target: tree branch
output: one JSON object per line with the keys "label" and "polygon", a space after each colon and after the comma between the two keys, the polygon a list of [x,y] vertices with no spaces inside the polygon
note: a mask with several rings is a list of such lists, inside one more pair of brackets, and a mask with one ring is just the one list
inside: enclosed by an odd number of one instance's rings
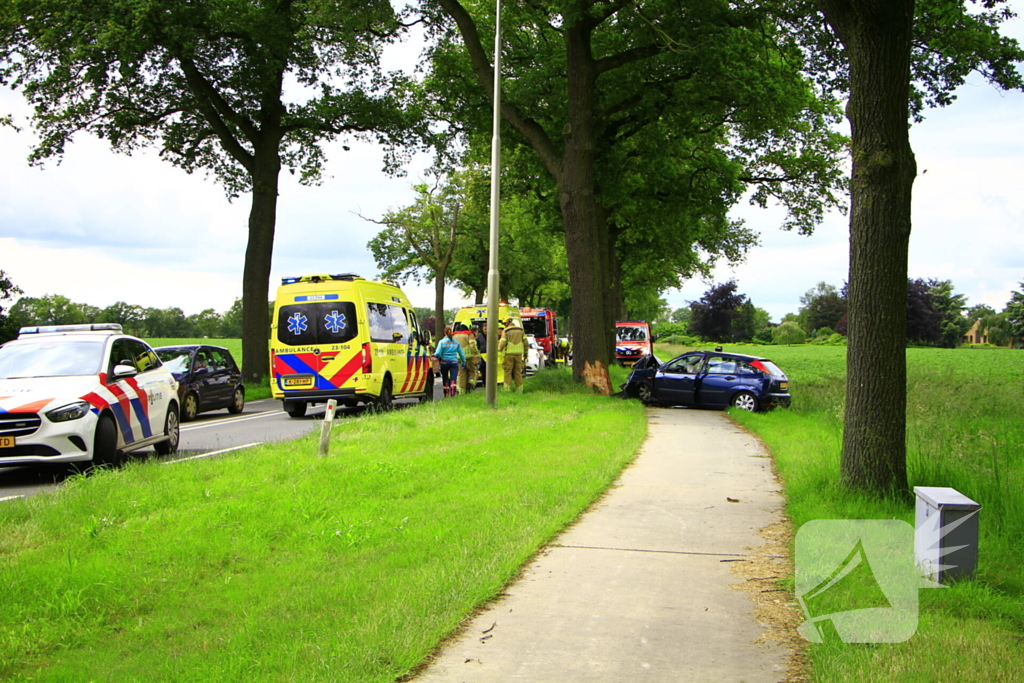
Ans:
{"label": "tree branch", "polygon": [[[445,11],[456,23],[470,57],[474,72],[486,91],[488,99],[493,102],[494,71],[491,62],[482,46],[475,22],[458,0],[438,0]],[[543,164],[556,181],[560,183],[561,173],[561,158],[555,146],[543,128],[534,120],[523,116],[516,106],[502,101],[501,113],[524,137],[539,155]]]}
{"label": "tree branch", "polygon": [[595,67],[597,75],[602,74],[629,64],[656,56],[663,52],[663,48],[655,42],[644,46],[630,49],[595,61]]}
{"label": "tree branch", "polygon": [[221,141],[226,151],[251,173],[253,169],[253,157],[238,141],[226,123],[225,118],[238,126],[251,142],[255,142],[259,137],[259,131],[248,119],[237,114],[212,85],[199,71],[192,59],[178,55],[178,60],[190,88],[196,96],[198,106],[201,112]]}

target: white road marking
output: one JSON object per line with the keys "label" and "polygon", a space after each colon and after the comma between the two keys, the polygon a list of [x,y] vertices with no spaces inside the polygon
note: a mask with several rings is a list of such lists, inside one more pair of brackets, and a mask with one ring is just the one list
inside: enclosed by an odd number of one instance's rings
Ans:
{"label": "white road marking", "polygon": [[231,424],[235,422],[259,419],[280,415],[280,412],[264,412],[255,414],[212,421],[202,424],[188,426],[179,428],[182,432],[221,426],[227,424]]}
{"label": "white road marking", "polygon": [[193,456],[166,461],[161,463],[165,465],[171,464],[209,457],[229,452],[256,446],[262,444],[262,442],[256,442],[233,447],[216,451],[208,452]]}
{"label": "white road marking", "polygon": [[19,499],[26,497],[22,495],[14,495],[12,496],[0,497],[0,502],[2,502]]}

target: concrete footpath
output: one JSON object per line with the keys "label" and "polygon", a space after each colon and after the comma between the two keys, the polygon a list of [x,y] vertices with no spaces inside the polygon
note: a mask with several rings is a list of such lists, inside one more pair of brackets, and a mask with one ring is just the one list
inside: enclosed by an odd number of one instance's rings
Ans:
{"label": "concrete footpath", "polygon": [[450,642],[415,680],[419,683],[494,683],[513,680],[546,683],[654,681],[658,682],[717,681],[756,683],[784,680],[787,652],[775,642],[754,642],[765,630],[754,617],[754,600],[729,585],[744,582],[730,568],[764,542],[757,531],[777,520],[783,501],[761,444],[719,412],[678,409],[648,409],[649,434],[635,463],[628,467],[608,494],[532,561],[505,595],[472,620],[462,635]]}

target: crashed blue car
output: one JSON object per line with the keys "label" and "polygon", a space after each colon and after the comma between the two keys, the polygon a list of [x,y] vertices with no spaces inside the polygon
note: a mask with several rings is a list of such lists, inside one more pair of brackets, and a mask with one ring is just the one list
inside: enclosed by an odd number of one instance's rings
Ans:
{"label": "crashed blue car", "polygon": [[635,365],[626,384],[621,387],[627,397],[637,398],[647,405],[680,406],[722,409],[733,407],[753,412],[768,410],[777,406],[789,407],[791,400],[787,377],[779,367],[766,358],[718,351],[694,351],[677,357],[663,364],[653,355]]}

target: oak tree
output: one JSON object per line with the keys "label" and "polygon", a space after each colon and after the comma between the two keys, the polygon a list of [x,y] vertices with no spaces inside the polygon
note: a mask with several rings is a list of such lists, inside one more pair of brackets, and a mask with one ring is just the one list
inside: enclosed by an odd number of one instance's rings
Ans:
{"label": "oak tree", "polygon": [[[832,30],[807,43],[821,81],[850,93],[846,111],[851,127],[852,168],[850,229],[849,318],[845,419],[841,460],[841,479],[850,486],[882,494],[906,492],[906,290],[911,214],[911,193],[917,169],[907,130],[912,116],[919,117],[926,106],[947,105],[955,99],[954,91],[972,71],[979,71],[998,87],[1019,88],[1023,84],[1016,66],[1024,56],[1016,42],[999,36],[998,25],[1012,15],[1001,0],[983,0],[980,12],[967,12],[967,2],[952,0],[817,0],[814,6],[824,15],[824,25]],[[806,15],[812,32],[822,27],[821,19],[813,11]]]}
{"label": "oak tree", "polygon": [[404,143],[415,128],[402,112],[405,79],[384,75],[379,68],[380,47],[403,30],[399,19],[387,0],[92,0],[83,3],[60,0],[11,0],[0,17],[0,82],[21,91],[35,110],[32,119],[40,139],[29,158],[33,163],[61,156],[75,134],[85,131],[108,141],[115,150],[128,154],[144,146],[157,146],[163,158],[189,172],[203,170],[222,183],[229,197],[251,193],[243,282],[243,370],[247,381],[258,381],[267,374],[268,296],[280,173],[283,167],[307,182],[318,182],[325,158],[320,142],[372,133],[382,144]]}
{"label": "oak tree", "polygon": [[[723,215],[742,196],[746,183],[758,183],[754,201],[765,202],[773,197],[799,205],[810,195],[808,188],[823,188],[795,223],[813,226],[818,211],[833,204],[841,179],[836,160],[838,138],[826,125],[832,109],[816,98],[800,72],[800,48],[761,7],[711,0],[682,4],[659,0],[587,1],[516,4],[505,8],[506,41],[501,109],[510,143],[529,145],[553,183],[562,219],[572,293],[575,377],[581,380],[584,363],[608,364],[613,349],[613,321],[623,310],[625,275],[644,267],[642,278],[652,290],[677,283],[680,275],[698,272],[702,254],[740,255],[753,241],[751,234]],[[432,56],[432,82],[439,88],[438,104],[460,114],[452,117],[466,126],[472,109],[487,106],[495,77],[485,37],[494,31],[493,7],[488,3],[437,0],[424,5],[439,43]]]}

